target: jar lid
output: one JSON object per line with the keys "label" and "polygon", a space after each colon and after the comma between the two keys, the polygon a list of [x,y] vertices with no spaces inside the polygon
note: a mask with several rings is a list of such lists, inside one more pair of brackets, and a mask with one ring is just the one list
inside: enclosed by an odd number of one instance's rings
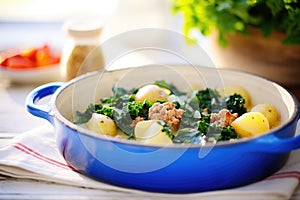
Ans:
{"label": "jar lid", "polygon": [[79,19],[68,21],[63,25],[63,29],[70,35],[76,37],[84,37],[99,36],[102,30],[103,26],[103,25],[100,20],[91,19],[87,18],[86,19],[80,18],[82,19]]}

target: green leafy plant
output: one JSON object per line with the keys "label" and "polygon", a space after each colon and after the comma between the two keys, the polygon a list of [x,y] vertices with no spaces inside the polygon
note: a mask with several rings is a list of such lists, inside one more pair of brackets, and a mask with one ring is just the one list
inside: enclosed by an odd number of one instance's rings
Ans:
{"label": "green leafy plant", "polygon": [[297,0],[173,0],[173,9],[174,13],[181,13],[184,21],[183,27],[185,36],[191,37],[191,30],[199,30],[203,35],[207,36],[217,29],[219,42],[222,46],[226,46],[228,42],[226,38],[228,34],[241,33],[246,34],[249,27],[258,27],[262,32],[264,37],[268,37],[274,30],[286,33],[286,36],[282,41],[283,44],[300,44],[300,2]]}

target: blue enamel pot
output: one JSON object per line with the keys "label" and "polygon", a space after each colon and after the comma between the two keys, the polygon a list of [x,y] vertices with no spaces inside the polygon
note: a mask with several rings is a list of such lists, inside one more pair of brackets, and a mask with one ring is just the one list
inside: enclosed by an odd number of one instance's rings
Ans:
{"label": "blue enamel pot", "polygon": [[[299,104],[294,96],[278,84],[257,76],[242,72],[212,68],[185,66],[145,66],[109,71],[101,71],[84,75],[66,83],[55,82],[40,86],[32,91],[28,96],[26,102],[27,110],[33,115],[46,119],[54,126],[55,130],[58,149],[67,162],[74,168],[80,172],[95,179],[118,186],[148,191],[170,193],[187,193],[208,191],[232,188],[249,184],[263,179],[271,175],[283,167],[289,157],[290,152],[300,147],[300,135],[295,134],[297,122],[299,118]],[[199,145],[192,145],[172,144],[164,146],[147,145],[132,141],[94,133],[79,125],[72,123],[75,111],[84,111],[90,103],[95,103],[101,98],[111,96],[111,88],[115,86],[128,88],[135,88],[139,86],[157,80],[164,80],[175,85],[181,90],[188,90],[192,88],[221,88],[228,85],[234,85],[241,86],[249,92],[253,105],[260,103],[270,103],[276,106],[280,114],[281,120],[280,125],[263,135],[231,141],[220,142],[203,146]],[[46,104],[42,105],[35,103],[40,99],[52,95],[51,100]]]}

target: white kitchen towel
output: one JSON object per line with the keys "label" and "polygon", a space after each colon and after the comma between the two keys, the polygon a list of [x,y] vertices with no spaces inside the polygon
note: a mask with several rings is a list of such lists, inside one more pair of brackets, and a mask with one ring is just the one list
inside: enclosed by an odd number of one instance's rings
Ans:
{"label": "white kitchen towel", "polygon": [[98,181],[94,180],[79,173],[66,163],[64,159],[57,150],[54,135],[54,131],[51,125],[46,125],[36,129],[23,133],[13,139],[8,143],[0,148],[0,174],[16,178],[22,178],[40,180],[53,182],[82,187],[93,188],[103,190],[109,190],[131,195],[135,193],[141,195],[151,197],[158,199],[176,199],[182,198],[208,200],[216,200],[220,199],[225,200],[264,200],[289,199],[299,184],[300,180],[300,150],[293,151],[286,165],[279,171],[275,174],[261,181],[245,186],[232,189],[200,193],[184,194],[184,196],[177,194],[165,194],[148,192],[124,188],[111,185]]}

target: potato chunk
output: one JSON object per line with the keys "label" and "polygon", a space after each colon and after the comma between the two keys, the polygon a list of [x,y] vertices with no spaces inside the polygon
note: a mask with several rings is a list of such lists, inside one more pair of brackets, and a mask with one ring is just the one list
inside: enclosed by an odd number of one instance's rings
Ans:
{"label": "potato chunk", "polygon": [[250,110],[253,112],[259,112],[263,114],[268,120],[271,129],[275,127],[279,124],[280,120],[279,114],[276,108],[271,104],[257,104]]}
{"label": "potato chunk", "polygon": [[170,92],[169,90],[165,89],[153,84],[149,84],[149,85],[144,86],[139,89],[135,96],[135,101],[139,101],[143,102],[146,99],[152,103],[153,103],[157,100],[163,101],[167,101],[168,96]]}
{"label": "potato chunk", "polygon": [[144,144],[157,145],[166,145],[172,143],[172,141],[169,136],[167,136],[165,132],[162,131],[163,126],[161,125],[165,123],[164,122],[159,120],[148,120],[144,121],[141,121],[136,124],[134,132],[135,134],[136,139]]}
{"label": "potato chunk", "polygon": [[115,136],[117,133],[117,127],[114,121],[109,117],[101,114],[93,113],[91,118],[87,123],[86,125],[88,129],[97,133],[105,134],[106,135]]}
{"label": "potato chunk", "polygon": [[262,113],[258,112],[249,112],[247,113],[246,113],[234,120],[231,124],[235,130],[238,135],[242,137],[248,137],[258,135],[266,132],[269,131],[269,123],[267,119]]}

